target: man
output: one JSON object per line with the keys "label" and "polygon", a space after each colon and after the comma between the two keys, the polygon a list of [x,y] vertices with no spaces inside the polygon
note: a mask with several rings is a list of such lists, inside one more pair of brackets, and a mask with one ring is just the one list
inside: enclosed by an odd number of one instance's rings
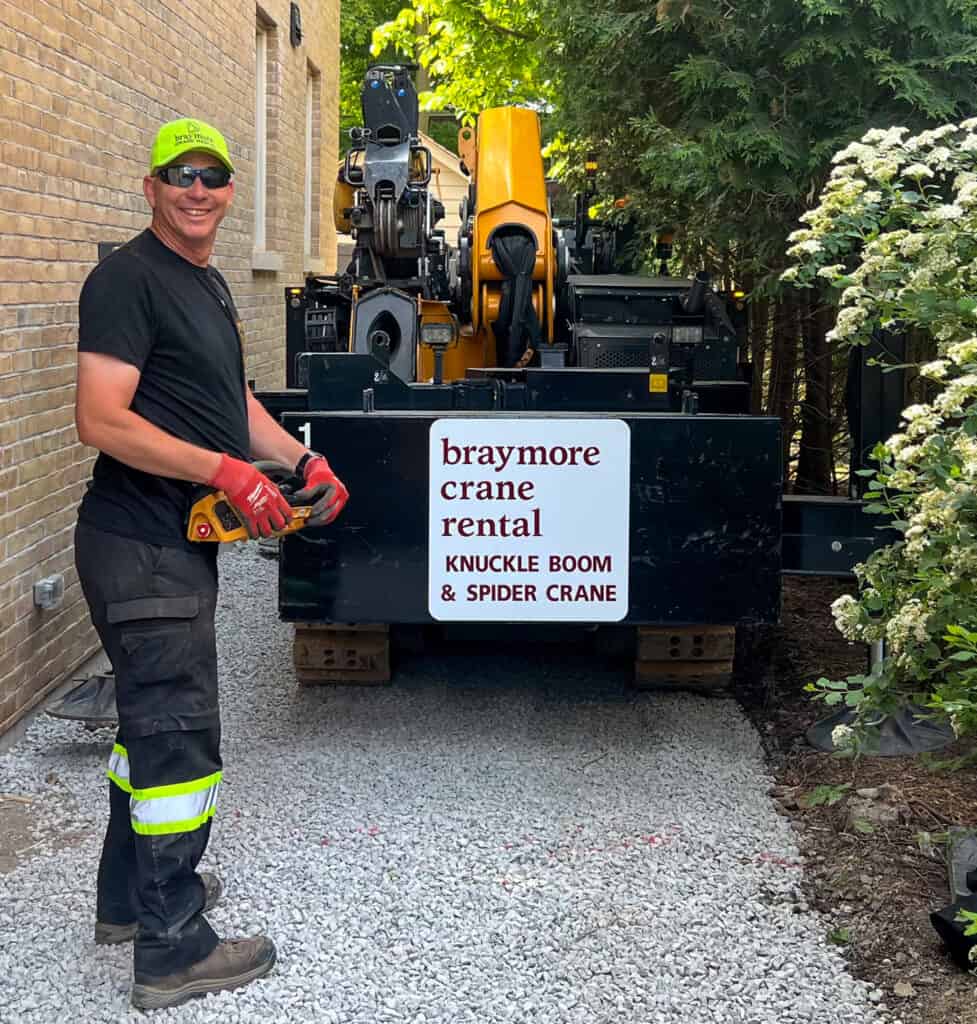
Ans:
{"label": "man", "polygon": [[208,840],[221,775],[220,738],[214,621],[217,586],[216,545],[185,540],[189,508],[204,486],[224,491],[253,537],[270,535],[290,520],[289,505],[276,486],[247,460],[251,457],[273,460],[306,482],[296,499],[315,508],[308,525],[328,524],[338,516],[349,495],[323,456],[309,452],[268,415],[247,388],[237,314],[225,280],[209,263],[216,234],[233,198],[233,166],[222,134],[201,121],[183,119],[162,125],[155,139],[143,191],[153,215],[150,227],[103,260],[87,277],[80,299],[76,422],[81,442],[99,449],[91,483],[80,507],[75,539],[77,569],[92,619],[115,671],[119,733],[109,765],[110,817],[98,871],[96,943],[134,942],[133,1004],[144,1009],[176,1005],[193,996],[235,987],[265,975],[275,962],[275,945],[265,936],[221,942],[203,915],[220,897],[220,881],[196,870]]}

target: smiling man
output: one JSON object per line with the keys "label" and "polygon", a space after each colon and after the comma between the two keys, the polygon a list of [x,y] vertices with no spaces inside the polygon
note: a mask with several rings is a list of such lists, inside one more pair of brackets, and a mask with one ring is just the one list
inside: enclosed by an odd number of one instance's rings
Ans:
{"label": "smiling man", "polygon": [[92,619],[115,673],[119,732],[109,763],[110,816],[98,870],[95,941],[105,945],[134,940],[133,1004],[145,1009],[176,1005],[191,997],[243,985],[269,972],[277,956],[272,941],[263,936],[221,942],[203,915],[222,895],[218,878],[196,870],[207,843],[222,771],[214,620],[217,591],[217,544],[192,544],[185,538],[189,509],[202,488],[222,489],[253,537],[269,535],[289,520],[289,505],[277,488],[248,459],[272,460],[306,481],[295,499],[314,506],[309,525],[326,525],[338,516],[349,496],[323,456],[308,451],[265,412],[247,388],[238,318],[226,281],[210,263],[216,233],[234,198],[233,166],[223,135],[205,122],[183,118],[159,128],[142,188],[153,215],[150,227],[104,259],[87,277],[80,299],[76,422],[81,442],[100,450],[75,532],[76,566]]}

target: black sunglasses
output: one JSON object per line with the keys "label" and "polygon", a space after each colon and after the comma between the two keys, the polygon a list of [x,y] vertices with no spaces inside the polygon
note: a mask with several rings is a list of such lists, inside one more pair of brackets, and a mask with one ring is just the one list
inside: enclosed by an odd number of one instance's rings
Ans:
{"label": "black sunglasses", "polygon": [[222,167],[213,167],[195,168],[189,165],[172,165],[161,169],[157,172],[157,176],[168,185],[181,188],[190,188],[195,181],[198,177],[206,189],[211,189],[225,188],[230,182],[232,176],[230,171]]}

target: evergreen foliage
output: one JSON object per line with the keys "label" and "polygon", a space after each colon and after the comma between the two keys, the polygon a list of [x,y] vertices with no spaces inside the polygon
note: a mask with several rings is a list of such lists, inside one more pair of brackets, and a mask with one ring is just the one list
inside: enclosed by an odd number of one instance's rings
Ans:
{"label": "evergreen foliage", "polygon": [[965,115],[975,107],[974,84],[977,59],[977,4],[972,0],[736,0],[719,5],[695,0],[661,0],[655,5],[613,0],[598,7],[580,0],[553,2],[550,30],[560,42],[558,115],[566,133],[588,138],[601,153],[614,187],[639,199],[649,218],[669,220],[688,237],[693,252],[729,253],[740,277],[772,286],[772,274],[783,267],[786,235],[825,185],[832,154],[871,128],[902,124],[912,130]]}

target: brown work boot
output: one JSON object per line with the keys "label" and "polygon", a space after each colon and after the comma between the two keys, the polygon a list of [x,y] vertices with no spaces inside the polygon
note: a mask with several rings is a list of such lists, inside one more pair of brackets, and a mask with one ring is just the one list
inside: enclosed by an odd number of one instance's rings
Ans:
{"label": "brown work boot", "polygon": [[132,1005],[144,1010],[176,1006],[194,997],[236,988],[247,984],[265,975],[275,963],[277,954],[273,942],[264,935],[253,938],[221,941],[205,959],[170,975],[133,984],[131,999]]}
{"label": "brown work boot", "polygon": [[[119,944],[133,940],[138,930],[138,922],[134,921],[127,924],[114,924],[96,921],[94,936],[95,943],[99,945],[110,945]],[[223,891],[223,884],[217,876],[208,872],[201,872],[200,877],[205,889],[205,902],[203,913],[211,910],[219,901]]]}

